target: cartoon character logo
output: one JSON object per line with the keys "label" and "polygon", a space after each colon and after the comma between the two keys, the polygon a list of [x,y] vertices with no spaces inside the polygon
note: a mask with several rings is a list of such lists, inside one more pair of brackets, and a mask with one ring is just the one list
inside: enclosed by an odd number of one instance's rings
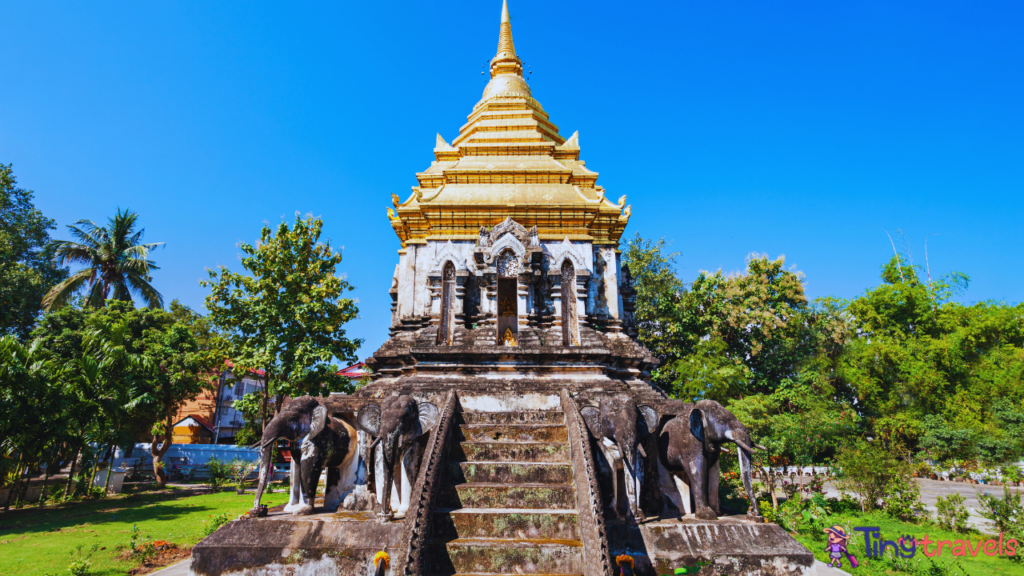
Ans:
{"label": "cartoon character logo", "polygon": [[828,544],[824,550],[829,553],[831,567],[842,568],[842,557],[845,555],[853,568],[858,567],[858,562],[855,557],[850,554],[847,548],[847,542],[849,537],[843,527],[835,525],[824,530],[828,537]]}

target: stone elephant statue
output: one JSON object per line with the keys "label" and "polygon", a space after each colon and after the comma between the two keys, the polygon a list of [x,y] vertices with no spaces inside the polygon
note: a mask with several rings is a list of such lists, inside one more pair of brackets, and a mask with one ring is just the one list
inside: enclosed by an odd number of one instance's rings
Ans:
{"label": "stone elephant statue", "polygon": [[417,477],[421,458],[421,443],[416,439],[432,430],[437,421],[439,412],[436,406],[428,402],[418,402],[410,395],[384,397],[379,403],[367,404],[360,409],[356,417],[357,425],[373,439],[370,447],[374,453],[376,494],[378,506],[378,518],[383,522],[390,520],[396,514],[404,514],[409,507],[412,487]]}
{"label": "stone elephant statue", "polygon": [[351,425],[329,416],[327,408],[315,397],[303,396],[292,400],[283,407],[280,413],[270,421],[264,431],[260,444],[261,455],[258,487],[255,496],[253,512],[257,516],[266,514],[266,508],[260,506],[261,497],[273,474],[271,456],[275,442],[281,438],[293,443],[291,466],[291,495],[285,510],[299,516],[313,513],[316,490],[321,474],[326,466],[327,474],[324,508],[335,509],[341,501],[343,486],[350,481],[356,461],[356,431]]}
{"label": "stone elephant statue", "polygon": [[696,518],[708,520],[716,519],[720,512],[718,497],[720,468],[719,461],[723,443],[733,442],[737,447],[741,476],[745,491],[751,504],[747,515],[760,516],[759,507],[752,488],[750,454],[756,449],[745,426],[729,411],[715,401],[703,400],[698,402],[684,412],[677,414],[665,424],[658,438],[659,461],[662,467],[662,480],[673,479],[678,492],[665,488],[665,494],[682,513],[691,513],[690,498],[692,494]]}
{"label": "stone elephant statue", "polygon": [[641,489],[648,451],[653,445],[645,445],[657,432],[659,417],[654,409],[645,405],[638,406],[630,397],[607,397],[600,400],[599,407],[588,406],[579,410],[588,429],[612,470],[612,506],[617,516],[622,516],[619,506],[619,479],[621,473],[628,509],[634,519],[642,520]]}

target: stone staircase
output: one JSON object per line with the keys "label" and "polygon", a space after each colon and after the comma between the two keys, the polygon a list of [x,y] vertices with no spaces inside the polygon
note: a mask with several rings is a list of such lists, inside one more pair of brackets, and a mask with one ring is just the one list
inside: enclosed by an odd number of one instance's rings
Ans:
{"label": "stone staircase", "polygon": [[458,430],[454,430],[435,520],[433,547],[435,575],[440,576],[487,576],[528,574],[550,576],[583,575],[583,553],[564,413],[558,410],[504,412],[462,412]]}

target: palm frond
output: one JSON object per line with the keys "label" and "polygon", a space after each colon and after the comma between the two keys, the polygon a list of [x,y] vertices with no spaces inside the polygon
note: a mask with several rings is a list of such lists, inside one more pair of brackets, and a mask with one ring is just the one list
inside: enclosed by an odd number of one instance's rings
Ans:
{"label": "palm frond", "polygon": [[77,238],[87,245],[97,246],[103,243],[106,239],[106,230],[100,227],[90,220],[79,220],[73,225],[67,226],[73,236]]}
{"label": "palm frond", "polygon": [[105,299],[104,296],[104,280],[97,278],[92,284],[85,305],[89,307],[98,308],[103,308]]}
{"label": "palm frond", "polygon": [[64,241],[58,240],[50,243],[54,256],[55,261],[60,265],[79,262],[91,265],[95,263],[96,252],[94,248],[86,245],[70,241]]}
{"label": "palm frond", "polygon": [[55,307],[59,308],[66,304],[90,279],[93,274],[93,269],[87,268],[77,272],[52,288],[45,296],[42,301],[42,306],[44,310],[49,311]]}
{"label": "palm frond", "polygon": [[141,295],[142,299],[149,308],[163,308],[163,297],[149,282],[146,276],[130,274],[126,276],[126,282],[130,284],[133,289]]}

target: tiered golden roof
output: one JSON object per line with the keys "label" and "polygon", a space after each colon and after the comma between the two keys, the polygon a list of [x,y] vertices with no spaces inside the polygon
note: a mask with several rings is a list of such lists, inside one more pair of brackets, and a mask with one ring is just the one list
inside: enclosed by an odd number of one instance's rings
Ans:
{"label": "tiered golden roof", "polygon": [[617,244],[631,214],[623,195],[616,204],[605,198],[605,190],[596,184],[598,173],[589,170],[579,158],[578,132],[565,140],[533,95],[523,76],[523,67],[514,46],[506,0],[503,5],[497,54],[490,62],[490,81],[457,138],[450,145],[438,134],[434,152],[436,159],[426,171],[417,174],[418,184],[405,202],[393,194],[394,209],[388,208],[389,219],[404,246],[434,240],[469,240],[477,238],[481,226],[491,227],[510,217],[528,228],[537,225],[540,240],[588,240],[598,244]]}

